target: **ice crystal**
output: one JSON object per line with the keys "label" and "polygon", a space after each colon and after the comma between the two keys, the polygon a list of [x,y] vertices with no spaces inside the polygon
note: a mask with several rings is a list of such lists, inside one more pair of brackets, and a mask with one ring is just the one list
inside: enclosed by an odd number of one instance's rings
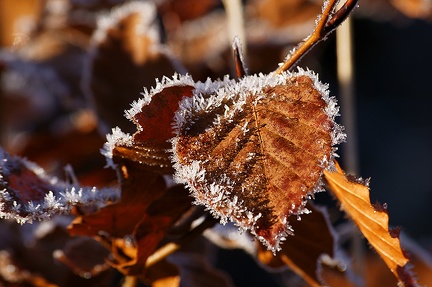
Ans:
{"label": "ice crystal", "polygon": [[172,78],[169,78],[164,76],[160,82],[157,78],[156,81],[156,86],[151,88],[150,91],[144,87],[144,92],[140,94],[144,97],[138,100],[133,102],[129,110],[125,111],[125,115],[128,119],[133,120],[134,116],[142,111],[142,107],[148,105],[154,95],[160,93],[163,89],[174,86],[194,86],[194,81],[190,75],[182,75],[175,73]]}
{"label": "ice crystal", "polygon": [[115,165],[113,161],[113,150],[116,146],[117,145],[132,146],[133,144],[133,138],[130,134],[122,132],[120,128],[118,127],[117,127],[112,129],[112,133],[106,135],[107,141],[101,150],[101,154],[105,156],[107,162],[107,166],[115,168]]}

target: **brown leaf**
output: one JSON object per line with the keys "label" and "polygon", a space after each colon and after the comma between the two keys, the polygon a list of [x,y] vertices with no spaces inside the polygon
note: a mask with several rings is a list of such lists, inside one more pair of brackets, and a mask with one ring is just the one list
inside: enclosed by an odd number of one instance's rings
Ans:
{"label": "brown leaf", "polygon": [[174,114],[178,107],[180,100],[184,97],[191,97],[192,93],[193,87],[189,85],[176,85],[164,87],[161,91],[151,95],[146,95],[147,98],[151,98],[147,105],[141,101],[137,102],[132,109],[127,112],[130,119],[137,125],[137,131],[133,136],[133,144],[128,143],[116,145],[112,152],[114,156],[130,159],[141,164],[143,168],[147,168],[153,172],[172,173],[172,166],[170,158],[170,154],[171,145],[169,141],[173,136],[172,125]]}
{"label": "brown leaf", "polygon": [[134,130],[133,126],[124,116],[124,110],[128,109],[130,104],[137,99],[143,87],[149,87],[154,84],[154,79],[173,74],[175,69],[172,59],[166,51],[160,41],[159,31],[155,8],[152,2],[131,2],[119,6],[111,11],[111,13],[98,21],[98,27],[93,36],[93,51],[89,60],[90,66],[87,72],[89,77],[85,82],[88,93],[92,95],[95,108],[103,122],[105,130],[115,126],[119,126],[129,132]]}
{"label": "brown leaf", "polygon": [[171,160],[171,144],[169,141],[174,135],[172,126],[175,112],[178,108],[179,102],[183,97],[191,97],[196,84],[190,76],[183,76],[175,73],[172,79],[163,76],[161,83],[157,79],[157,85],[149,91],[145,89],[142,98],[132,104],[132,108],[126,111],[126,117],[132,121],[136,126],[136,131],[134,135],[126,134],[119,128],[112,129],[112,133],[107,135],[107,141],[102,152],[106,157],[108,164],[114,167],[113,158],[121,158],[139,163],[140,168],[153,172],[165,174],[170,174],[173,172]]}
{"label": "brown leaf", "polygon": [[335,250],[335,234],[328,220],[327,214],[325,210],[318,208],[309,201],[306,207],[312,213],[301,216],[301,220],[292,219],[290,223],[294,231],[294,235],[287,237],[282,247],[281,251],[274,255],[268,250],[259,249],[258,255],[258,259],[265,264],[271,267],[277,268],[286,265],[300,276],[312,286],[320,286],[324,283],[321,276],[322,256],[326,255],[335,260],[336,253]]}
{"label": "brown leaf", "polygon": [[120,202],[109,205],[97,212],[79,217],[75,219],[69,228],[69,233],[72,235],[97,236],[101,232],[105,232],[113,237],[121,237],[132,234],[136,226],[143,216],[151,203],[163,195],[166,189],[165,182],[163,178],[152,173],[143,171],[135,166],[129,167],[123,166],[122,198]]}
{"label": "brown leaf", "polygon": [[330,188],[339,200],[342,208],[352,219],[358,226],[361,232],[375,249],[392,272],[403,286],[417,286],[417,282],[406,267],[409,261],[401,247],[399,237],[391,233],[388,224],[389,218],[385,208],[376,209],[370,202],[369,193],[369,188],[359,181],[349,180],[336,162],[336,170],[332,171],[328,170],[324,171],[325,178],[329,184]]}
{"label": "brown leaf", "polygon": [[192,98],[183,100],[176,116],[176,123],[178,135],[173,141],[174,145],[176,180],[189,186],[198,204],[206,205],[216,217],[220,217],[222,222],[232,221],[244,229],[248,229],[273,251],[279,250],[280,241],[292,231],[287,220],[289,216],[304,213],[305,197],[320,190],[320,178],[323,171],[331,162],[332,154],[332,145],[342,139],[339,127],[332,121],[337,112],[334,101],[329,97],[325,86],[321,84],[313,74],[301,70],[296,74],[247,76],[236,84],[232,84],[218,90],[216,95],[212,93],[196,95]]}

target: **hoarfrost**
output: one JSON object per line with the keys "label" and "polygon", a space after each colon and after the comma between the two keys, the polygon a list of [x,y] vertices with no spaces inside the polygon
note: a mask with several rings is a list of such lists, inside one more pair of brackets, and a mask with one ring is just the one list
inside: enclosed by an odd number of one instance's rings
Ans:
{"label": "hoarfrost", "polygon": [[107,163],[107,167],[110,167],[115,168],[116,165],[114,164],[113,159],[113,152],[114,148],[118,145],[127,146],[129,147],[133,145],[133,138],[129,133],[125,133],[118,127],[112,129],[112,133],[106,135],[107,141],[104,145],[102,149],[100,150],[101,154],[105,156],[106,158]]}
{"label": "hoarfrost", "polygon": [[[0,148],[0,186],[4,187],[0,192],[0,218],[13,219],[22,224],[26,223],[30,223],[34,220],[48,220],[53,216],[59,214],[69,213],[72,207],[76,205],[103,207],[109,202],[117,200],[120,196],[120,191],[116,188],[97,189],[96,187],[83,187],[71,185],[56,178],[48,176],[40,166],[21,158],[7,154],[4,150]],[[20,182],[18,186],[15,186],[14,182],[9,180],[11,176],[18,177]],[[28,202],[21,201],[21,198],[30,198]],[[22,190],[16,189],[24,186]]]}

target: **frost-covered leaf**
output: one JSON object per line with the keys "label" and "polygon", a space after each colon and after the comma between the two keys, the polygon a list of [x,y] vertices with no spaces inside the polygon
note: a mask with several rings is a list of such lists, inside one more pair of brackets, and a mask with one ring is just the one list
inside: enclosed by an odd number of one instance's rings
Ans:
{"label": "frost-covered leaf", "polygon": [[[285,265],[295,272],[312,286],[320,286],[325,283],[322,279],[321,272],[322,270],[323,258],[330,258],[337,263],[336,240],[336,234],[329,222],[327,212],[324,210],[315,206],[310,201],[306,206],[311,213],[303,215],[300,220],[293,218],[290,223],[294,231],[294,235],[287,237],[282,247],[281,251],[275,255],[271,252],[267,250],[259,249],[258,254],[258,259],[263,263],[274,268],[278,268]],[[343,267],[343,263],[337,262]]]}
{"label": "frost-covered leaf", "polygon": [[[131,137],[121,135],[116,137],[125,140],[112,139],[108,138],[108,142],[105,148],[105,154],[109,159],[113,154],[116,156],[129,159],[133,161],[141,163],[143,167],[147,167],[152,171],[158,171],[168,173],[172,172],[171,162],[169,158],[171,146],[169,141],[173,136],[172,125],[174,114],[178,107],[179,101],[184,97],[192,97],[193,81],[190,77],[176,74],[172,80],[164,77],[162,82],[157,82],[157,86],[149,92],[146,90],[144,94],[144,98],[134,102],[131,109],[126,112],[127,117],[136,124],[137,132]],[[117,132],[113,129],[113,136]]]}
{"label": "frost-covered leaf", "polygon": [[155,87],[143,93],[144,97],[132,103],[132,107],[126,111],[126,117],[135,123],[137,131],[132,136],[123,132],[118,128],[113,129],[111,134],[107,134],[107,141],[102,152],[106,157],[109,165],[114,166],[113,157],[128,159],[141,164],[141,167],[149,170],[153,172],[166,173],[173,173],[172,164],[170,159],[172,146],[169,141],[174,135],[173,127],[175,113],[182,98],[190,98],[194,93],[198,93],[204,91],[212,91],[231,82],[226,78],[222,81],[213,82],[209,80],[204,83],[199,82],[195,83],[191,77],[174,74],[172,79],[165,77],[158,81]]}
{"label": "frost-covered leaf", "polygon": [[85,90],[93,100],[94,106],[102,122],[102,130],[107,133],[111,127],[120,126],[124,131],[131,132],[135,127],[122,115],[132,102],[136,100],[144,87],[150,87],[154,82],[154,78],[161,78],[165,75],[172,75],[178,68],[166,48],[161,44],[159,24],[156,17],[156,8],[152,2],[132,1],[124,4],[119,5],[108,14],[100,17],[97,23],[97,28],[92,37],[92,41],[84,83]]}
{"label": "frost-covered leaf", "polygon": [[369,196],[369,187],[360,181],[352,181],[346,176],[340,167],[336,164],[336,171],[325,170],[324,174],[330,188],[339,200],[342,208],[352,219],[358,226],[361,232],[378,253],[386,264],[403,286],[418,286],[415,279],[407,268],[409,261],[401,247],[398,231],[391,230],[388,224],[389,218],[386,210],[384,206],[371,204]]}
{"label": "frost-covered leaf", "polygon": [[330,98],[326,86],[320,83],[314,74],[300,69],[298,73],[291,73],[248,76],[235,83],[221,85],[220,88],[198,93],[194,92],[194,97],[183,100],[175,117],[175,125],[178,136],[173,139],[175,178],[179,183],[185,183],[191,190],[197,204],[205,205],[223,223],[233,221],[243,229],[248,229],[270,249],[274,251],[279,250],[281,241],[293,231],[288,222],[288,216],[301,214],[307,211],[304,207],[307,196],[320,190],[322,171],[332,165],[333,145],[344,139],[341,129],[333,120],[338,111],[334,99]]}
{"label": "frost-covered leaf", "polygon": [[56,214],[68,213],[73,206],[80,205],[88,206],[91,205],[102,206],[118,198],[118,192],[115,188],[98,190],[96,187],[81,187],[72,185],[50,176],[45,173],[44,170],[35,164],[16,156],[12,156],[2,149],[0,149],[0,218],[13,218],[21,223],[31,222],[34,220],[47,220]]}

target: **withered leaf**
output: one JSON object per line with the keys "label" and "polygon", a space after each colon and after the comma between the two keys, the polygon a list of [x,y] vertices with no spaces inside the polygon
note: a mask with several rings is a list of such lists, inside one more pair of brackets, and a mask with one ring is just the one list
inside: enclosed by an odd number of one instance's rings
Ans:
{"label": "withered leaf", "polygon": [[31,222],[34,220],[47,220],[56,214],[66,213],[71,211],[72,206],[81,205],[87,206],[91,205],[102,206],[118,198],[118,190],[114,188],[107,188],[99,190],[94,187],[81,187],[72,185],[50,176],[45,173],[43,169],[31,162],[16,156],[12,156],[0,148],[0,218],[11,218],[21,223]]}
{"label": "withered leaf", "polygon": [[391,232],[388,224],[389,218],[385,208],[381,208],[377,209],[371,204],[369,196],[369,188],[365,185],[358,181],[350,181],[336,162],[336,171],[325,170],[324,174],[329,186],[340,202],[342,208],[352,219],[358,226],[361,232],[378,253],[386,264],[403,286],[419,286],[407,267],[409,261],[400,245],[400,240],[398,235]]}
{"label": "withered leaf", "polygon": [[107,206],[94,213],[89,214],[82,216],[76,218],[69,228],[69,233],[72,235],[96,236],[101,232],[105,232],[113,237],[121,237],[132,234],[136,226],[143,216],[151,203],[163,195],[166,189],[165,181],[162,177],[149,172],[145,172],[133,165],[128,167],[123,166],[122,195],[120,201],[116,203]]}
{"label": "withered leaf", "polygon": [[172,75],[176,69],[172,58],[165,47],[161,44],[160,33],[156,16],[156,9],[153,3],[136,1],[121,5],[112,10],[110,14],[100,18],[98,22],[98,26],[92,37],[92,50],[90,54],[87,75],[84,82],[86,90],[92,97],[96,111],[102,121],[104,130],[108,131],[110,127],[119,126],[126,131],[133,131],[134,127],[124,116],[124,112],[137,97],[144,87],[149,87],[154,83],[154,78],[160,78],[165,74]]}
{"label": "withered leaf", "polygon": [[249,230],[272,251],[279,250],[281,241],[292,231],[288,221],[288,216],[303,214],[307,196],[320,190],[320,178],[324,169],[330,165],[333,154],[332,145],[344,138],[339,127],[333,120],[338,111],[334,99],[329,97],[327,89],[312,73],[299,69],[298,73],[271,74],[245,77],[235,84],[231,84],[212,92],[196,94],[190,99],[184,99],[176,116],[176,128],[178,135],[173,141],[175,177],[178,182],[186,184],[191,190],[196,202],[205,206],[224,223],[229,220],[235,222],[240,228]]}

